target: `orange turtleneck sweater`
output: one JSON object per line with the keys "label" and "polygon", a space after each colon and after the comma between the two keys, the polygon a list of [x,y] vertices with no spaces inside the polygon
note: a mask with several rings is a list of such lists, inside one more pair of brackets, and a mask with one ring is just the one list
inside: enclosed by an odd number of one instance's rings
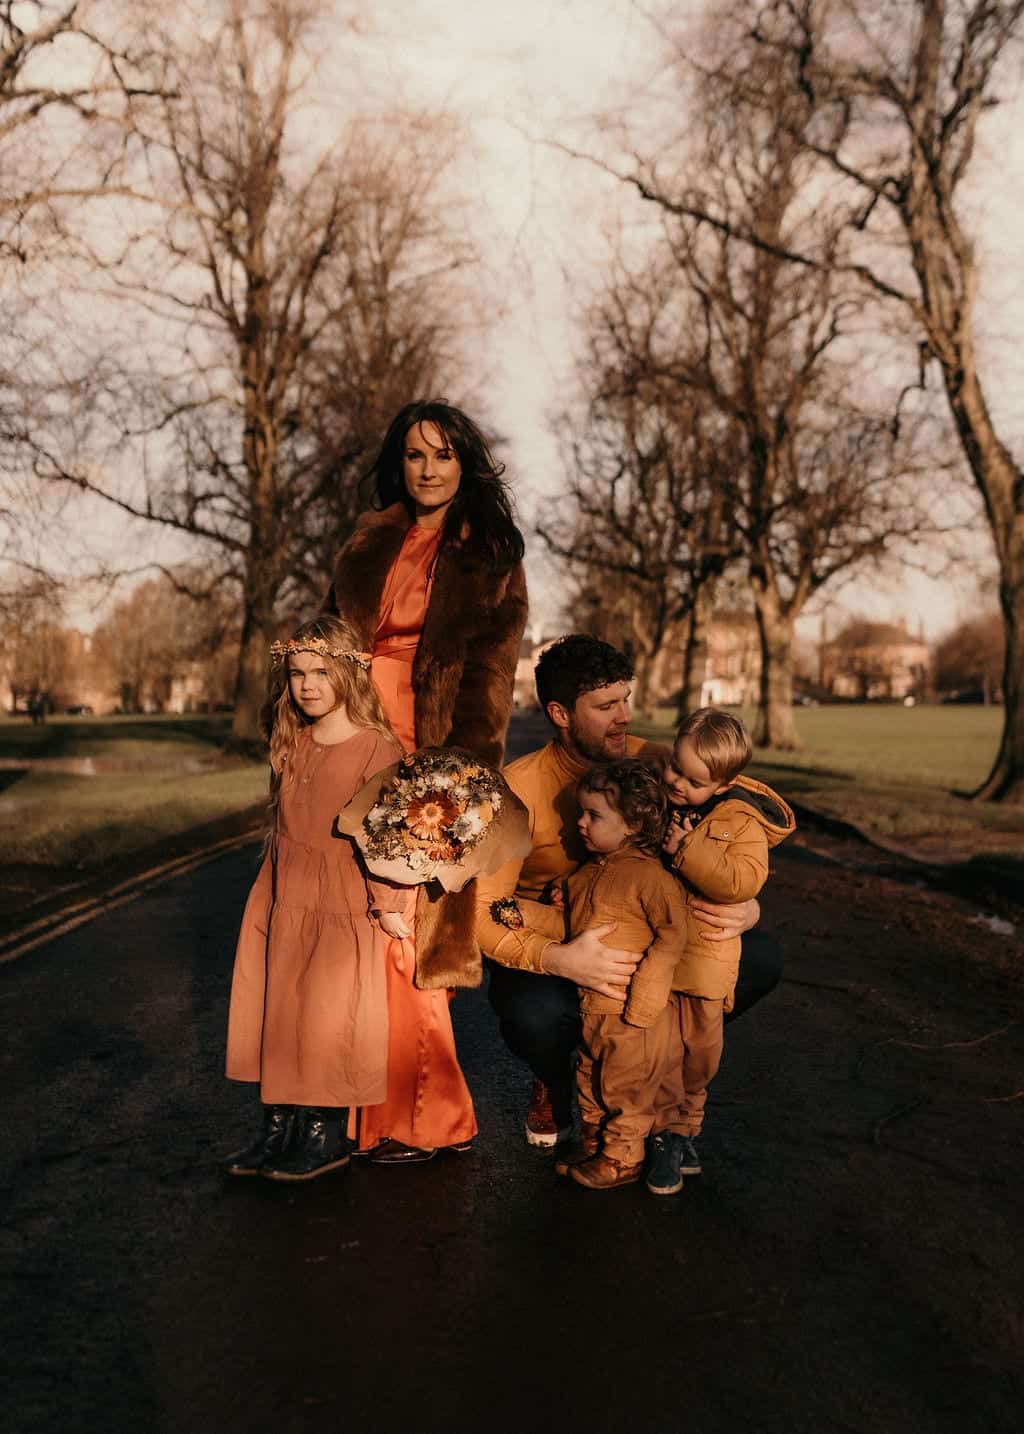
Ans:
{"label": "orange turtleneck sweater", "polygon": [[[588,855],[577,831],[578,808],[575,791],[577,780],[593,764],[575,758],[556,740],[514,761],[503,770],[510,787],[527,808],[533,845],[526,858],[507,863],[490,876],[477,879],[477,938],[483,951],[501,965],[541,973],[543,952],[552,941],[555,913],[549,905],[538,907],[538,898],[551,881],[569,876]],[[509,896],[516,896],[526,925],[515,931],[496,921],[491,914],[492,902]],[[665,749],[635,737],[627,737],[627,756],[649,755],[665,757]]]}

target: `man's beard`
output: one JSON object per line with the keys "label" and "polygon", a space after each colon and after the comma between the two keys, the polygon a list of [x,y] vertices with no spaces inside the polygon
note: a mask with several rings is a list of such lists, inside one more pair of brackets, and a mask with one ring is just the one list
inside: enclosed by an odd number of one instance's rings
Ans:
{"label": "man's beard", "polygon": [[[615,754],[609,752],[604,745],[609,735],[607,731],[600,740],[589,738],[579,729],[574,718],[570,718],[569,737],[577,753],[584,759],[595,763],[610,760]],[[624,731],[620,734],[614,734],[620,736],[626,736]]]}

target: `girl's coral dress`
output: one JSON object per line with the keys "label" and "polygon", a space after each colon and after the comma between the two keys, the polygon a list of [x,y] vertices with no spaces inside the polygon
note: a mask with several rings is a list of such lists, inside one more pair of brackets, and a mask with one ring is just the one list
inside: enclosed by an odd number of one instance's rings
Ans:
{"label": "girl's coral dress", "polygon": [[398,759],[396,744],[370,728],[334,745],[318,745],[309,727],[303,729],[284,769],[275,832],[245,909],[235,960],[229,1013],[226,1073],[230,1079],[259,1082],[262,1103],[341,1107],[382,1102],[387,1090],[388,998],[385,965],[388,939],[368,916],[371,906],[400,911],[410,921],[414,907],[414,891],[369,880],[352,840],[331,835],[335,816],[371,776]]}
{"label": "girl's coral dress", "polygon": [[[443,990],[422,990],[414,985],[415,945],[409,939],[389,942],[387,961],[387,999],[389,1026],[386,1100],[361,1110],[359,1148],[367,1149],[388,1138],[419,1148],[435,1148],[470,1140],[478,1131],[471,1096],[457,1059],[449,1008],[450,994]],[[408,751],[416,747],[412,668],[426,613],[440,532],[412,525],[385,582],[373,650],[372,677],[393,730]],[[407,924],[413,927],[413,915],[406,915]]]}

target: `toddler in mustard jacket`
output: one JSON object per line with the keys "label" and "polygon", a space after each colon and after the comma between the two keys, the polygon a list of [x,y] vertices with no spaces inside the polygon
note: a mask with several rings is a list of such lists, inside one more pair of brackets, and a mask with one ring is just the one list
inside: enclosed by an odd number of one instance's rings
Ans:
{"label": "toddler in mustard jacket", "polygon": [[702,1127],[708,1085],[718,1070],[724,1042],[724,1014],[731,1009],[740,961],[740,937],[724,942],[707,941],[692,903],[701,898],[720,903],[743,902],[758,895],[769,875],[769,850],[793,832],[796,823],[790,807],[766,785],[739,775],[752,756],[752,742],[741,721],[718,709],[706,706],[691,714],[679,727],[663,780],[672,809],[664,850],[684,889],[687,908],[685,948],[673,974],[670,1007],[675,1027],[676,1058],[667,1065],[658,1098],[647,1187],[653,1194],[670,1195],[682,1188],[684,1174],[700,1174],[701,1166],[694,1142]]}

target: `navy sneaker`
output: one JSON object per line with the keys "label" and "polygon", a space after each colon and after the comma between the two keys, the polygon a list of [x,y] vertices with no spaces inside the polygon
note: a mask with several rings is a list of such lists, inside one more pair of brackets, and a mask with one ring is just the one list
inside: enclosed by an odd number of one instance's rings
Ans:
{"label": "navy sneaker", "polygon": [[684,1137],[670,1131],[663,1131],[654,1135],[650,1142],[650,1156],[646,1179],[646,1187],[653,1195],[666,1196],[678,1193],[683,1187],[681,1164],[683,1153]]}
{"label": "navy sneaker", "polygon": [[681,1175],[700,1175],[702,1171],[701,1161],[694,1142],[695,1138],[687,1136],[676,1136],[682,1143],[680,1169]]}

